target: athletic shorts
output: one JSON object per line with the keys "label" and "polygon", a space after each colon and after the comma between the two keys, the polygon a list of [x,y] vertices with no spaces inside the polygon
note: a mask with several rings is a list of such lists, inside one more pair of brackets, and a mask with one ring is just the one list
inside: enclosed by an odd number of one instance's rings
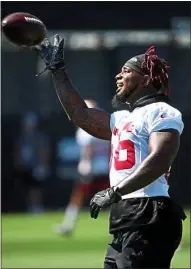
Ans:
{"label": "athletic shorts", "polygon": [[[185,219],[185,215],[181,209],[173,203],[171,199],[163,197],[157,198],[137,198],[130,201],[124,200],[119,207],[123,208],[124,204],[129,203],[129,210],[127,208],[120,213],[125,214],[119,218],[119,215],[115,217],[116,211],[112,212],[110,219],[110,231],[113,235],[112,241],[108,246],[104,264],[104,269],[115,268],[170,268],[171,261],[175,251],[179,246],[182,236],[182,220]],[[119,208],[118,213],[121,212]],[[128,214],[129,219],[126,218]]]}

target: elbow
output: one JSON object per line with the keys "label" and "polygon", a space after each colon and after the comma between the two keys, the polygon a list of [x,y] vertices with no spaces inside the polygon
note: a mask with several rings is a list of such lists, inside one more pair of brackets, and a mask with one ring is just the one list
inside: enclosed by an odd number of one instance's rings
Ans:
{"label": "elbow", "polygon": [[75,125],[79,126],[80,128],[82,124],[83,126],[83,123],[86,123],[87,119],[87,109],[85,108],[88,108],[84,106],[79,108],[74,109],[72,113],[71,114],[71,119]]}
{"label": "elbow", "polygon": [[75,113],[71,116],[71,120],[74,124],[75,125],[82,129],[84,129],[83,125],[84,121],[79,117],[80,116],[75,114]]}

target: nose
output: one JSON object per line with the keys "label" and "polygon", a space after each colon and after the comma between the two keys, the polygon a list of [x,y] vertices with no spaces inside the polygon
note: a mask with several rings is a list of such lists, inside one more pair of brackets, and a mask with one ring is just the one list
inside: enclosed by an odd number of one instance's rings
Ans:
{"label": "nose", "polygon": [[116,75],[115,79],[117,80],[121,78],[122,76],[121,71],[120,73]]}

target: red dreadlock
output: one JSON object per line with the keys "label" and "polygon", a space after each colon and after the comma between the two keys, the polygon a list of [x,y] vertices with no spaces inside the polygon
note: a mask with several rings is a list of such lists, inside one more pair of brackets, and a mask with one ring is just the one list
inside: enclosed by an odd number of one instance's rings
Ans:
{"label": "red dreadlock", "polygon": [[164,59],[158,57],[158,55],[156,55],[156,50],[155,46],[151,46],[145,53],[145,58],[142,64],[142,67],[147,74],[148,72],[149,78],[155,88],[159,90],[162,86],[163,87],[165,95],[169,95],[170,92],[168,80],[168,71],[169,67],[165,61]]}

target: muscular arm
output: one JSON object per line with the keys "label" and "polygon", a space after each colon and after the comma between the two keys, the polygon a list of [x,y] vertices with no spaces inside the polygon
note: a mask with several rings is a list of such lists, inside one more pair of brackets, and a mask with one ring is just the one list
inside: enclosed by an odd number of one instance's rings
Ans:
{"label": "muscular arm", "polygon": [[169,168],[172,164],[175,158],[179,148],[179,143],[180,139],[179,134],[176,130],[171,129],[167,130],[164,130],[160,132],[153,132],[149,139],[149,150],[150,154],[148,156],[132,174],[125,180],[118,184],[120,194],[123,195],[133,192],[146,186],[151,183],[163,174],[168,171]]}
{"label": "muscular arm", "polygon": [[98,138],[109,140],[111,139],[110,120],[110,116],[107,112],[103,111],[93,108],[88,108],[84,101],[80,96],[73,86],[67,74],[63,69],[53,73],[53,79],[55,87],[59,100],[67,114],[74,123],[74,124],[78,126],[90,134]]}

